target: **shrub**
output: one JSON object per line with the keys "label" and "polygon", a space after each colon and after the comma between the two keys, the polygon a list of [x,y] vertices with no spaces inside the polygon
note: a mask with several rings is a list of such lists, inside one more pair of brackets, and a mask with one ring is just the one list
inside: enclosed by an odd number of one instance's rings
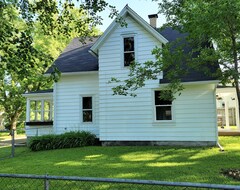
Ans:
{"label": "shrub", "polygon": [[19,123],[17,124],[17,128],[16,131],[17,129],[17,134],[25,134],[25,126],[24,122]]}
{"label": "shrub", "polygon": [[29,142],[28,145],[29,148],[33,151],[47,150],[56,149],[70,148],[79,147],[85,146],[96,145],[97,141],[97,139],[95,135],[89,132],[85,131],[79,131],[75,132],[68,132],[63,134],[57,135],[47,135],[36,137],[32,137]]}

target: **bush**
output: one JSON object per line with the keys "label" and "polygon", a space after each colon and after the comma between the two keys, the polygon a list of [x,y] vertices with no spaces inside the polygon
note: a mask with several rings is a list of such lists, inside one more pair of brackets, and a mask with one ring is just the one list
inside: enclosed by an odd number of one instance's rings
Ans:
{"label": "bush", "polygon": [[97,143],[97,139],[95,135],[89,132],[85,131],[80,131],[76,132],[68,132],[63,134],[57,135],[47,135],[36,137],[32,137],[29,142],[28,145],[29,148],[33,151],[47,150],[56,149],[70,148],[87,146],[94,145],[98,144]]}
{"label": "bush", "polygon": [[25,134],[25,126],[24,122],[19,123],[17,124],[17,128],[16,131],[17,129],[17,134]]}

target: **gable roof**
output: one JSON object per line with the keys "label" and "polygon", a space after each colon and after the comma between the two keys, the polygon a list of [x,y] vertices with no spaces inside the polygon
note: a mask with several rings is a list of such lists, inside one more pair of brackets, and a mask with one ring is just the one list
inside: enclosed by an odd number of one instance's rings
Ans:
{"label": "gable roof", "polygon": [[[93,38],[89,39],[91,38],[86,39],[84,44],[80,42],[78,38],[74,38],[70,43],[64,50],[62,54],[56,59],[54,63],[60,72],[64,73],[81,72],[94,71],[98,71],[98,59],[94,56],[89,53],[90,48],[94,43],[97,39],[97,37],[93,37]],[[46,74],[49,74],[53,72],[53,68],[51,67],[47,70]]]}
{"label": "gable roof", "polygon": [[[181,76],[181,82],[187,82],[204,81],[208,81],[217,80],[217,76],[214,76],[214,75],[219,68],[219,64],[208,64],[207,67],[208,71],[213,74],[212,76],[211,76],[203,71],[204,68],[200,69],[198,69],[188,68],[187,64],[183,61],[182,67],[189,71],[184,75]],[[167,38],[170,43],[177,40],[178,39],[180,39],[180,42],[177,43],[180,45],[184,45],[183,50],[186,54],[187,53],[191,52],[193,48],[189,43],[186,38],[189,35],[186,33],[182,33],[169,27],[168,27],[164,29],[160,31],[159,31],[163,36]],[[169,83],[169,80],[165,77],[167,72],[166,70],[164,73],[163,71],[163,77],[164,78],[160,79],[160,83]],[[193,56],[196,57],[199,55],[199,52],[195,52]],[[175,69],[172,67],[170,67],[169,70],[171,69]]]}
{"label": "gable roof", "polygon": [[[54,63],[61,73],[67,73],[85,72],[94,71],[98,71],[98,60],[97,56],[98,49],[108,36],[118,24],[114,20],[111,25],[107,29],[101,37],[97,38],[97,37],[90,39],[91,38],[86,39],[84,44],[80,42],[78,38],[74,38],[59,57],[58,57]],[[180,33],[180,32],[169,27],[162,30],[157,30],[151,26],[145,21],[136,13],[132,9],[127,6],[126,5],[119,15],[124,16],[127,14],[131,16],[162,43],[171,42],[179,38],[183,39],[182,43],[186,43],[186,47],[184,47],[184,51],[188,52],[192,49],[189,45],[188,47],[185,38],[188,34],[184,33]],[[209,76],[200,71],[192,70],[185,76],[182,76],[181,81],[184,82],[203,81],[216,80],[216,77]],[[169,83],[165,76],[166,72],[163,72],[163,79],[161,79],[161,83]],[[214,72],[220,67],[215,65],[216,66],[211,66],[210,71]],[[48,74],[54,71],[51,66],[46,73]]]}
{"label": "gable roof", "polygon": [[[127,15],[131,17],[146,30],[153,36],[158,40],[164,44],[165,44],[169,41],[167,39],[158,32],[151,26],[141,17],[127,5],[123,8],[123,9],[119,14],[120,17],[124,17]],[[103,34],[90,49],[93,53],[97,55],[99,47],[101,46],[114,29],[116,27],[119,25],[116,21],[116,18],[105,31]]]}

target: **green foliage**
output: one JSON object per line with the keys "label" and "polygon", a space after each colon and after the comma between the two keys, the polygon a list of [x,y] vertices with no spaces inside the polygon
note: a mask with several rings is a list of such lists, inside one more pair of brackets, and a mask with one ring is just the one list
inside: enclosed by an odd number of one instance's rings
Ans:
{"label": "green foliage", "polygon": [[17,134],[25,134],[25,122],[21,121],[23,122],[19,122],[17,125],[17,130],[16,128]]}
{"label": "green foliage", "polygon": [[[223,0],[214,1],[204,0],[164,0],[159,3],[159,11],[165,15],[167,19],[167,24],[164,26],[170,26],[184,33],[188,33],[189,35],[186,39],[187,43],[193,48],[191,52],[185,53],[178,38],[175,42],[169,43],[164,48],[154,48],[153,53],[156,57],[156,61],[153,62],[139,63],[133,65],[134,68],[130,68],[130,72],[129,79],[123,81],[111,80],[114,82],[121,82],[121,85],[116,86],[113,90],[114,94],[125,95],[136,95],[133,91],[144,86],[147,80],[155,80],[162,70],[169,84],[166,88],[171,89],[173,93],[181,93],[183,87],[179,79],[188,73],[192,69],[203,72],[208,76],[218,77],[223,84],[232,84],[235,86],[237,93],[239,102],[240,102],[239,79],[239,63],[240,59],[238,55],[240,54],[240,0],[231,0],[227,1]],[[216,73],[212,73],[211,67],[219,64],[221,68]],[[181,59],[185,61],[186,65],[183,68]],[[197,52],[199,56],[194,56]]]}
{"label": "green foliage", "polygon": [[[183,88],[183,86],[180,82],[179,78],[187,72],[187,69],[183,69],[181,66],[181,62],[180,57],[187,56],[182,54],[184,52],[179,49],[175,49],[175,53],[170,51],[171,47],[175,46],[175,43],[168,43],[163,48],[155,47],[152,51],[152,53],[155,57],[155,61],[148,61],[143,63],[139,63],[135,62],[130,65],[130,72],[126,80],[121,81],[116,78],[113,78],[108,82],[117,84],[122,83],[112,88],[114,95],[126,95],[134,96],[138,95],[134,92],[139,88],[145,87],[146,81],[151,80],[159,80],[162,73],[162,71],[166,71],[165,76],[167,80],[172,82],[168,85],[167,85],[162,88],[163,92],[168,92],[166,93],[161,93],[161,98],[168,100],[170,99],[174,99],[176,94],[180,92]],[[174,69],[171,69],[173,64],[175,62]],[[187,60],[187,58],[184,59]],[[168,93],[171,92],[171,94]]]}
{"label": "green foliage", "polygon": [[[169,25],[175,27],[181,26],[182,32],[189,32],[189,41],[193,42],[197,45],[200,56],[196,58],[194,64],[200,67],[205,63],[211,62],[213,59],[217,60],[222,70],[220,77],[223,84],[232,84],[236,89],[238,100],[240,100],[239,81],[239,62],[240,44],[239,40],[240,36],[240,0],[227,0],[229,1],[221,0],[216,1],[202,0],[163,0],[160,4],[160,12],[166,16]],[[210,49],[200,43],[204,42],[205,40],[214,44],[215,48]]]}
{"label": "green foliage", "polygon": [[57,135],[47,135],[36,137],[32,137],[29,142],[28,147],[33,151],[47,150],[56,149],[68,148],[81,147],[86,146],[95,145],[97,141],[95,135],[89,132],[85,131],[80,131],[76,132],[68,132],[63,134]]}
{"label": "green foliage", "polygon": [[[26,0],[16,1],[0,1],[0,64],[0,104],[1,108],[4,112],[4,125],[8,128],[16,128],[17,122],[25,110],[25,98],[21,95],[27,92],[41,90],[51,88],[53,83],[59,79],[60,75],[59,71],[55,67],[53,73],[48,77],[43,75],[73,36],[84,38],[95,34],[98,32],[95,28],[96,24],[100,23],[101,19],[97,17],[96,13],[108,5],[103,2],[96,4],[97,1],[85,1],[89,3],[80,5],[78,9],[71,1],[57,1],[53,0],[41,1],[30,1]],[[92,13],[90,17],[88,12]]]}
{"label": "green foliage", "polygon": [[[219,151],[219,147],[167,147],[163,146],[159,147],[155,146],[124,146],[112,147],[92,146],[70,149],[62,149],[47,151],[32,152],[28,148],[22,147],[16,147],[16,157],[2,160],[1,161],[0,173],[23,174],[34,174],[45,175],[45,174],[61,176],[70,176],[116,178],[138,179],[183,182],[195,182],[202,183],[225,184],[231,184],[240,185],[240,182],[221,174],[222,169],[235,168],[239,168],[240,144],[240,137],[220,137],[219,142],[224,148],[224,152]],[[0,156],[7,152],[11,152],[10,147],[0,147]],[[31,180],[26,183],[32,183]]]}

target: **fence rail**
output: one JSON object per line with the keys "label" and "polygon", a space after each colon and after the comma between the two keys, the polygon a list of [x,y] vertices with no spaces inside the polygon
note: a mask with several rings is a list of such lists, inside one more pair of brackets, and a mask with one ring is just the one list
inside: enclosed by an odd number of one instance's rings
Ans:
{"label": "fence rail", "polygon": [[126,189],[135,190],[141,190],[148,189],[146,190],[168,189],[172,190],[173,189],[181,189],[179,190],[186,189],[215,189],[236,190],[240,190],[240,186],[236,185],[207,184],[203,183],[174,182],[159,181],[151,180],[142,180],[124,179],[102,178],[87,177],[65,176],[59,176],[39,175],[17,174],[0,174],[0,187],[4,187],[5,190],[15,189],[28,190],[34,189],[34,190],[38,189],[51,190],[58,189],[65,190],[63,189],[74,190],[87,190],[96,189],[107,190],[111,189],[118,190]]}

